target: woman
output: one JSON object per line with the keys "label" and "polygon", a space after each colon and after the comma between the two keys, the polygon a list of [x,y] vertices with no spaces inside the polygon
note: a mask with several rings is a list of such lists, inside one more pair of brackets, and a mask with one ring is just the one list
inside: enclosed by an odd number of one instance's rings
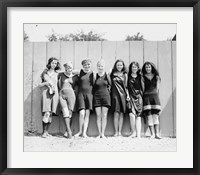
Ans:
{"label": "woman", "polygon": [[159,90],[159,86],[160,80],[159,74],[154,64],[150,62],[145,62],[142,68],[143,78],[143,87],[144,91],[143,100],[143,108],[145,116],[147,117],[148,125],[150,129],[151,134],[151,138],[161,139],[161,137],[159,135],[159,113],[161,109],[160,100],[158,94]]}
{"label": "woman", "polygon": [[65,120],[66,127],[66,131],[64,135],[65,137],[72,138],[72,133],[70,125],[70,122],[72,115],[73,110],[75,105],[75,101],[76,99],[75,94],[73,88],[77,81],[77,79],[78,77],[73,75],[72,72],[73,66],[71,62],[68,62],[64,64],[65,70],[65,72],[59,74],[59,85],[60,93],[59,91],[60,96],[59,98],[64,120]]}
{"label": "woman", "polygon": [[131,130],[132,134],[129,136],[134,137],[135,137],[135,127],[136,129],[136,135],[139,139],[141,136],[141,115],[143,106],[142,99],[142,93],[141,76],[140,72],[139,63],[134,61],[130,64],[129,68],[128,79],[128,88],[130,100],[129,102],[130,104],[130,108],[128,112],[129,112],[130,122]]}
{"label": "woman", "polygon": [[41,76],[42,82],[39,87],[43,87],[42,98],[42,105],[43,121],[42,119],[43,125],[43,132],[42,137],[45,138],[52,135],[48,134],[49,127],[52,121],[52,115],[56,113],[58,105],[59,98],[58,93],[57,83],[58,77],[58,72],[56,72],[60,69],[60,65],[57,59],[53,57],[52,57],[48,60],[48,64],[46,65],[46,69],[42,72]]}
{"label": "woman", "polygon": [[111,99],[112,107],[111,105],[112,110],[114,113],[114,124],[115,132],[114,136],[122,136],[121,132],[123,124],[123,118],[126,111],[126,100],[130,99],[129,98],[127,88],[126,90],[127,84],[127,72],[125,66],[124,61],[119,59],[120,60],[116,60],[110,76],[111,80]]}
{"label": "woman", "polygon": [[94,97],[93,103],[97,116],[97,125],[99,133],[98,139],[99,138],[105,138],[105,130],[107,123],[107,116],[108,110],[111,104],[110,103],[110,94],[108,88],[109,90],[110,83],[110,79],[106,72],[104,70],[105,66],[105,62],[104,60],[100,60],[97,64],[98,73],[96,74],[96,78],[93,89],[94,95],[93,99]]}
{"label": "woman", "polygon": [[89,122],[90,111],[91,111],[93,107],[92,100],[93,102],[93,97],[92,93],[94,78],[93,72],[90,70],[91,66],[91,61],[90,59],[86,59],[81,62],[83,69],[82,68],[79,75],[78,86],[78,93],[77,97],[79,116],[79,130],[77,134],[74,136],[76,137],[80,136],[82,134],[83,137],[87,137],[87,130]]}

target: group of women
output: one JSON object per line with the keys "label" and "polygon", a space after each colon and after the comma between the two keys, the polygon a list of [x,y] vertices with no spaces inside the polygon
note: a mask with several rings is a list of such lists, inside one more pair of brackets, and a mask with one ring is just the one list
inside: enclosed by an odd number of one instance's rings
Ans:
{"label": "group of women", "polygon": [[[82,136],[87,138],[87,130],[89,122],[90,113],[94,108],[97,118],[97,125],[99,133],[98,138],[105,138],[105,131],[107,123],[107,116],[109,108],[114,114],[114,126],[115,132],[114,136],[122,136],[122,132],[123,121],[125,113],[128,113],[130,119],[131,133],[130,137],[141,137],[141,117],[145,118],[148,124],[151,134],[151,138],[155,138],[160,139],[159,132],[159,113],[161,109],[159,97],[158,97],[160,78],[159,74],[153,63],[149,62],[145,62],[141,70],[138,62],[132,62],[129,66],[129,70],[127,71],[123,60],[117,59],[111,72],[105,72],[105,61],[101,60],[97,62],[97,68],[98,72],[91,71],[91,59],[84,59],[81,63],[83,67],[80,71],[74,71],[72,62],[64,63],[65,71],[59,73],[60,65],[59,61],[55,58],[51,57],[48,61],[46,68],[41,75],[42,82],[39,86],[43,88],[42,100],[43,126],[43,132],[42,137],[46,138],[52,136],[47,132],[52,120],[52,115],[57,113],[58,104],[60,104],[63,116],[66,126],[66,131],[63,135],[68,138],[72,138],[72,133],[70,125],[70,121],[75,107],[79,114],[79,131],[73,136],[76,137]],[[77,95],[74,90],[77,86]]]}

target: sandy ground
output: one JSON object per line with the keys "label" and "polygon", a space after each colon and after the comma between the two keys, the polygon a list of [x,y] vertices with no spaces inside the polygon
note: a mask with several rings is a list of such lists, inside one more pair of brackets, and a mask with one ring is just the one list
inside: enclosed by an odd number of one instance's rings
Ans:
{"label": "sandy ground", "polygon": [[84,138],[81,137],[77,138],[68,139],[62,136],[58,135],[50,137],[46,138],[43,138],[39,136],[24,136],[24,151],[36,151],[49,152],[56,151],[54,152],[68,151],[99,151],[145,151],[143,152],[149,151],[164,152],[171,151],[169,152],[176,151],[176,138],[171,138],[167,137],[163,138],[160,140],[155,139],[151,139],[148,137],[143,137],[139,139],[135,138],[125,137],[108,137],[104,139],[92,137]]}

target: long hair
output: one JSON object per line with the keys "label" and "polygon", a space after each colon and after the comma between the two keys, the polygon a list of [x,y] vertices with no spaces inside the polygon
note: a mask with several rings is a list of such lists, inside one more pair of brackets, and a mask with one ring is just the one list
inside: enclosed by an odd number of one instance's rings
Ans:
{"label": "long hair", "polygon": [[55,67],[55,71],[60,70],[60,66],[61,67],[58,59],[54,57],[50,57],[46,66],[48,70],[51,68],[51,62],[55,60],[57,61],[57,66]]}
{"label": "long hair", "polygon": [[55,71],[60,70],[60,66],[61,67],[59,62],[57,58],[53,57],[50,57],[47,64],[45,69],[43,71],[40,76],[42,80],[43,83],[44,81],[44,74],[48,73],[47,72],[51,67],[51,62],[54,60],[58,61],[57,62],[57,66],[55,67]]}
{"label": "long hair", "polygon": [[123,60],[122,59],[118,59],[118,61],[117,59],[114,65],[111,73],[111,77],[112,77],[114,73],[118,71],[116,66],[118,62],[122,62],[123,66],[122,72],[125,74],[126,72],[127,74],[127,69]]}
{"label": "long hair", "polygon": [[146,70],[145,66],[147,65],[151,65],[152,71],[153,74],[159,78],[160,81],[162,79],[160,78],[158,70],[157,70],[155,65],[151,62],[147,61],[148,62],[145,62],[142,68],[142,72],[143,76],[147,73]]}
{"label": "long hair", "polygon": [[138,62],[134,61],[130,63],[129,68],[128,77],[130,77],[132,73],[132,68],[133,64],[137,66],[138,68],[137,75],[140,75],[141,72],[140,67]]}

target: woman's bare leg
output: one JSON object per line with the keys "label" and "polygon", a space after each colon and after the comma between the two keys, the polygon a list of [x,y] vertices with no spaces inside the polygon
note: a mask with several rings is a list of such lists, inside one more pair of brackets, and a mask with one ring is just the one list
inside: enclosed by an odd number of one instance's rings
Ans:
{"label": "woman's bare leg", "polygon": [[98,137],[100,137],[102,135],[101,124],[101,107],[96,107],[95,109],[97,117],[97,126],[99,133]]}
{"label": "woman's bare leg", "polygon": [[135,136],[135,132],[136,128],[135,125],[136,125],[135,121],[135,117],[136,117],[133,113],[129,113],[130,121],[131,130],[131,134],[130,137],[134,137]]}
{"label": "woman's bare leg", "polygon": [[114,136],[118,136],[119,134],[118,127],[119,129],[119,113],[118,112],[114,112],[114,124],[115,132]]}
{"label": "woman's bare leg", "polygon": [[79,130],[77,134],[75,134],[75,137],[77,137],[81,135],[82,134],[83,126],[85,115],[85,109],[83,109],[79,111]]}
{"label": "woman's bare leg", "polygon": [[137,116],[136,119],[136,135],[139,139],[141,136],[141,117]]}
{"label": "woman's bare leg", "polygon": [[86,109],[88,110],[85,110],[85,117],[83,127],[83,137],[88,137],[87,134],[86,134],[89,122],[90,110]]}
{"label": "woman's bare leg", "polygon": [[106,107],[102,107],[102,130],[101,137],[104,138],[105,138],[105,131],[107,123],[107,118],[108,108]]}
{"label": "woman's bare leg", "polygon": [[122,132],[121,134],[123,123],[123,118],[124,114],[122,113],[120,113],[119,116],[119,136],[122,136]]}

